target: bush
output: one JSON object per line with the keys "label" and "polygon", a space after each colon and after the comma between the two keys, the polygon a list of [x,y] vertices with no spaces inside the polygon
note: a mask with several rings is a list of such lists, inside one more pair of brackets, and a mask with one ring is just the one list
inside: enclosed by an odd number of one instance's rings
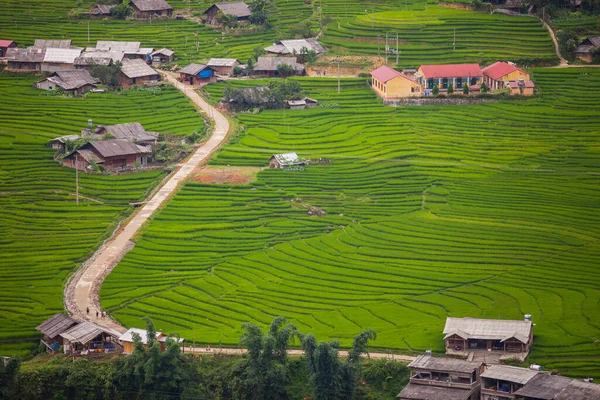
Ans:
{"label": "bush", "polygon": [[447,90],[447,94],[452,94],[454,93],[454,89],[452,84],[449,84]]}
{"label": "bush", "polygon": [[464,84],[463,89],[463,94],[465,95],[469,95],[470,91],[468,83],[466,84]]}
{"label": "bush", "polygon": [[133,14],[133,10],[134,9],[129,6],[128,2],[124,1],[124,2],[118,5],[111,9],[111,15],[118,19],[125,19]]}
{"label": "bush", "polygon": [[432,94],[435,96],[439,94],[439,88],[437,84],[435,85],[434,86],[432,90]]}
{"label": "bush", "polygon": [[573,61],[575,59],[574,52],[577,46],[578,38],[575,32],[571,30],[561,30],[556,33],[556,37],[558,42],[560,52],[563,57],[569,61]]}
{"label": "bush", "polygon": [[480,86],[480,92],[482,93],[486,93],[488,92],[488,88],[483,81]]}
{"label": "bush", "polygon": [[235,66],[233,70],[233,74],[237,76],[237,75],[241,75],[244,71],[240,66]]}

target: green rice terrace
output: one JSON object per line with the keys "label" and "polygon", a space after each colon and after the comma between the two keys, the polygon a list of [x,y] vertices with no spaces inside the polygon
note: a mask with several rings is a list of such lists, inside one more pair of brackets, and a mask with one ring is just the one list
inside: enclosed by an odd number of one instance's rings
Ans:
{"label": "green rice terrace", "polygon": [[[197,343],[237,345],[244,321],[267,325],[275,315],[284,315],[301,330],[350,345],[354,332],[370,327],[378,333],[375,348],[405,352],[443,351],[442,331],[446,316],[521,319],[525,313],[533,314],[535,339],[530,361],[575,376],[597,376],[600,369],[600,279],[597,274],[600,254],[600,119],[600,71],[592,69],[537,69],[532,72],[543,97],[459,106],[449,105],[393,108],[383,106],[363,80],[343,80],[341,96],[336,93],[336,80],[300,78],[302,86],[321,102],[322,108],[292,111],[266,111],[238,116],[240,127],[229,144],[213,157],[212,164],[223,166],[267,166],[270,154],[293,151],[306,158],[331,158],[332,165],[308,165],[304,171],[263,169],[252,183],[236,185],[189,182],[140,234],[136,245],[108,277],[101,290],[102,305],[126,326],[140,326],[142,316],[150,315],[160,330],[177,333]],[[219,99],[225,85],[216,83],[205,88],[213,99]],[[320,207],[327,215],[309,216],[310,207]],[[233,88],[263,82],[235,82]]]}
{"label": "green rice terrace", "polygon": [[75,205],[75,170],[61,167],[53,158],[54,151],[46,146],[47,140],[61,135],[79,133],[87,124],[88,119],[105,124],[138,121],[151,130],[187,135],[204,122],[189,102],[176,89],[168,87],[158,91],[125,91],[118,94],[91,94],[81,99],[48,96],[32,87],[35,77],[0,74],[0,216],[0,346],[0,354],[23,354],[29,351],[36,337],[35,326],[51,315],[62,310],[63,284],[79,263],[86,259],[133,209],[128,203],[143,200],[148,193],[164,176],[163,171],[151,171],[121,176],[92,176],[80,174],[80,206]]}

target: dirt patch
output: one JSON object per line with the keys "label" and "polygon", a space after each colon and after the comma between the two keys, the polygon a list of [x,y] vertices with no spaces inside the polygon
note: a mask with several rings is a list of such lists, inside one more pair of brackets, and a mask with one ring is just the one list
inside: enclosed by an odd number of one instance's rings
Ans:
{"label": "dirt patch", "polygon": [[440,6],[461,10],[467,10],[472,11],[473,9],[470,5],[461,3],[447,3],[441,2],[437,4]]}
{"label": "dirt patch", "polygon": [[193,181],[206,184],[247,184],[251,182],[255,179],[257,173],[261,171],[263,168],[255,167],[221,167],[209,166],[201,169],[193,176]]}

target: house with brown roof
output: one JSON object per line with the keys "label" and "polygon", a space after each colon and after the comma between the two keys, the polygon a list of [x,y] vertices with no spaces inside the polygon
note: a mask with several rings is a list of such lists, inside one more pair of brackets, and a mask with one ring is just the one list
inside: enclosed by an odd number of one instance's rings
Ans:
{"label": "house with brown roof", "polygon": [[220,75],[231,76],[234,74],[234,67],[242,65],[237,59],[229,58],[212,58],[208,61],[207,65],[214,70],[216,74]]}
{"label": "house with brown roof", "polygon": [[80,95],[96,87],[98,80],[92,76],[87,70],[70,70],[68,71],[62,71],[56,72],[44,79],[36,83],[36,87],[39,89],[48,90],[56,90],[60,89],[68,93],[76,95]]}
{"label": "house with brown roof", "polygon": [[594,37],[589,37],[580,42],[574,52],[575,57],[588,62],[592,62],[592,51],[596,49],[600,48],[600,36],[596,36]]}
{"label": "house with brown roof", "polygon": [[228,2],[216,3],[212,5],[207,9],[203,13],[207,24],[214,25],[218,24],[217,17],[218,13],[221,12],[226,15],[231,15],[237,18],[238,23],[242,23],[247,21],[251,15],[251,11],[247,4],[242,1],[237,1],[233,2]]}
{"label": "house with brown roof", "polygon": [[296,57],[282,57],[260,56],[253,67],[253,74],[261,76],[275,77],[279,76],[278,66],[284,64],[290,65],[292,67],[294,75],[305,75],[305,68],[303,64],[298,63]]}
{"label": "house with brown roof", "polygon": [[4,57],[6,54],[8,49],[17,47],[17,42],[16,42],[12,40],[6,40],[0,39],[0,57]]}
{"label": "house with brown roof", "polygon": [[155,17],[171,17],[173,12],[173,8],[164,0],[131,0],[130,5],[134,11],[134,18],[139,19],[149,19]]}
{"label": "house with brown roof", "polygon": [[216,81],[215,71],[210,67],[204,64],[192,63],[178,71],[181,79],[183,83],[188,84],[193,86],[202,85]]}
{"label": "house with brown roof", "polygon": [[402,400],[478,400],[480,392],[480,375],[484,370],[484,364],[480,362],[472,362],[460,359],[433,357],[429,355],[421,355],[408,365],[410,372],[410,380],[408,385],[396,396]]}
{"label": "house with brown roof", "polygon": [[111,16],[111,10],[117,5],[115,4],[96,4],[90,11],[90,17],[93,18],[106,18]]}
{"label": "house with brown roof", "polygon": [[159,81],[160,79],[160,74],[146,64],[146,62],[140,59],[134,59],[132,60],[124,59],[119,75],[119,85],[127,87],[137,85],[142,85]]}
{"label": "house with brown roof", "polygon": [[437,85],[440,91],[446,91],[450,85],[456,90],[462,90],[464,85],[469,85],[471,91],[477,91],[482,81],[483,75],[479,65],[477,64],[447,64],[443,65],[421,65],[417,72],[414,76],[421,85],[426,95]]}
{"label": "house with brown roof", "polygon": [[48,351],[57,351],[62,344],[62,339],[59,335],[77,324],[77,321],[76,321],[62,313],[57,313],[37,326],[36,329],[42,333],[41,343],[45,345]]}
{"label": "house with brown roof", "polygon": [[111,138],[128,140],[139,145],[146,146],[150,146],[156,144],[158,140],[158,133],[146,131],[138,121],[133,123],[129,123],[113,125],[98,125],[93,133],[93,134]]}
{"label": "house with brown roof", "polygon": [[150,57],[152,64],[162,64],[172,62],[174,59],[174,51],[166,48],[163,48],[158,50],[151,53]]}
{"label": "house with brown roof", "polygon": [[75,168],[82,170],[91,170],[95,166],[100,166],[107,170],[115,170],[132,168],[137,165],[142,166],[146,165],[151,157],[152,151],[150,146],[142,146],[134,143],[130,140],[124,139],[110,139],[106,140],[98,140],[90,142],[86,144],[64,158],[63,159],[63,165],[68,167]]}
{"label": "house with brown roof", "polygon": [[481,400],[509,400],[515,398],[515,393],[540,373],[539,371],[507,365],[490,365],[487,369],[481,376]]}
{"label": "house with brown roof", "polygon": [[526,400],[596,400],[600,399],[600,385],[588,382],[556,375],[544,374],[538,374],[521,388],[514,393],[516,398]]}
{"label": "house with brown roof", "polygon": [[7,63],[7,70],[14,71],[30,72],[31,71],[41,71],[41,65],[44,59],[46,48],[37,48],[31,47],[29,48],[8,48],[4,59]]}
{"label": "house with brown roof", "polygon": [[446,354],[473,359],[479,351],[486,360],[486,363],[491,364],[510,358],[525,359],[529,353],[533,340],[533,325],[528,314],[524,320],[503,320],[468,318],[456,318],[448,317],[443,331],[446,345]]}
{"label": "house with brown roof", "polygon": [[530,81],[530,75],[515,65],[516,64],[505,62],[496,62],[480,70],[482,71],[483,77],[483,81],[489,90],[498,90],[507,87],[510,82]]}
{"label": "house with brown roof", "polygon": [[60,335],[63,340],[63,344],[64,354],[79,355],[87,355],[91,353],[106,353],[121,350],[121,346],[117,339],[122,335],[118,331],[104,327],[88,321],[84,321],[76,325],[61,333]]}
{"label": "house with brown roof", "polygon": [[421,85],[414,79],[398,71],[387,66],[381,66],[370,73],[372,78],[371,83],[371,87],[379,97],[385,100],[411,97],[422,96]]}

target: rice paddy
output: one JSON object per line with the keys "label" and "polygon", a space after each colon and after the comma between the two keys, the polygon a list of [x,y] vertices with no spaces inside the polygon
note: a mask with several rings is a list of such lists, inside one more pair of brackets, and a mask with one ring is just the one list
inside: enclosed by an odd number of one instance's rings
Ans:
{"label": "rice paddy", "polygon": [[187,135],[203,122],[191,104],[175,88],[165,88],[159,91],[124,91],[117,94],[90,94],[84,99],[48,96],[46,92],[32,88],[35,77],[1,74],[0,80],[0,202],[0,354],[26,354],[33,345],[38,333],[33,328],[51,315],[63,310],[62,299],[63,285],[68,277],[98,246],[133,209],[128,203],[143,200],[151,188],[164,177],[164,172],[156,170],[120,176],[95,176],[80,174],[81,204],[75,205],[75,170],[61,167],[53,158],[54,151],[45,145],[49,139],[68,134],[76,134],[87,125],[88,118],[99,124],[139,121],[149,130]]}
{"label": "rice paddy", "polygon": [[[377,331],[376,348],[407,352],[443,351],[442,330],[446,316],[521,319],[525,313],[533,314],[535,339],[530,361],[575,376],[597,376],[600,369],[600,284],[598,276],[600,225],[600,123],[599,119],[600,71],[593,69],[534,69],[533,75],[543,97],[464,106],[455,105],[390,108],[383,106],[361,80],[342,80],[342,94],[336,94],[336,80],[300,78],[301,85],[325,107],[315,109],[239,114],[240,136],[213,157],[212,165],[266,166],[272,153],[295,151],[303,158],[330,157],[332,165],[311,165],[301,172],[265,169],[251,183],[234,185],[189,182],[141,233],[136,246],[106,279],[101,292],[102,305],[127,326],[140,326],[142,316],[150,315],[160,331],[174,331],[195,342],[236,345],[244,322],[267,324],[275,315],[284,315],[302,330],[349,345],[356,330],[371,328]],[[218,99],[224,86],[216,83],[205,90]],[[308,215],[309,207],[319,207],[328,214],[320,217]],[[260,82],[234,82],[234,87]]]}

